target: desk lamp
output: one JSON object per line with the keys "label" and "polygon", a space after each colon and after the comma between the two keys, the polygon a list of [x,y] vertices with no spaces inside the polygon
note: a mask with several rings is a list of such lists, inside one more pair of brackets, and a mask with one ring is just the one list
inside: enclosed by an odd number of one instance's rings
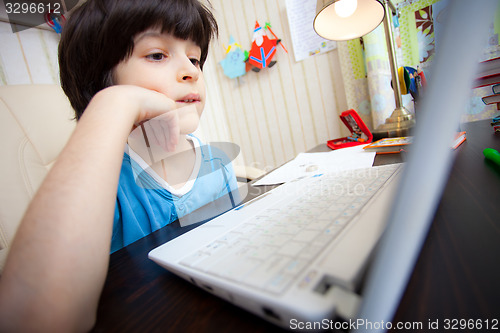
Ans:
{"label": "desk lamp", "polygon": [[379,137],[396,136],[407,136],[410,130],[415,124],[414,116],[403,106],[396,61],[395,47],[393,41],[392,23],[391,20],[393,13],[397,13],[397,10],[390,0],[317,0],[317,14],[314,20],[314,28],[317,34],[326,39],[338,41],[348,40],[358,38],[371,32],[383,21],[388,52],[396,107],[389,118],[374,131],[374,135]]}

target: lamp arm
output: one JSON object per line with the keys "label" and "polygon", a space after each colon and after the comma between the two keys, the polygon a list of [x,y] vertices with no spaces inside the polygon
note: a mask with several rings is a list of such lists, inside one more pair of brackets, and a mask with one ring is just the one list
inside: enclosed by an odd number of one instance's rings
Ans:
{"label": "lamp arm", "polygon": [[[393,15],[398,15],[399,18],[399,11],[393,3],[392,1],[388,0],[386,2],[387,4],[391,10]],[[384,7],[386,7],[385,5]]]}
{"label": "lamp arm", "polygon": [[393,85],[394,97],[395,97],[396,109],[402,109],[402,98],[397,69],[396,55],[393,38],[392,19],[393,13],[392,8],[396,9],[390,0],[383,0],[384,9],[386,13],[384,19],[384,27],[390,66]]}

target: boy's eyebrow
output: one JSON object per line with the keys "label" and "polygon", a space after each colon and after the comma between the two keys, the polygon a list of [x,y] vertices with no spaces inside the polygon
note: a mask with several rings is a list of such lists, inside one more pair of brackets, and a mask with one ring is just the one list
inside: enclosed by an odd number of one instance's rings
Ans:
{"label": "boy's eyebrow", "polygon": [[[137,44],[142,40],[149,37],[154,38],[161,38],[165,36],[163,32],[156,30],[147,30],[143,32],[136,35],[136,37],[134,37],[134,44]],[[201,50],[201,47],[193,41],[194,45]]]}
{"label": "boy's eyebrow", "polygon": [[158,38],[162,36],[162,33],[158,31],[152,30],[148,30],[139,34],[134,38],[134,42],[136,43],[145,38],[150,37],[156,37]]}

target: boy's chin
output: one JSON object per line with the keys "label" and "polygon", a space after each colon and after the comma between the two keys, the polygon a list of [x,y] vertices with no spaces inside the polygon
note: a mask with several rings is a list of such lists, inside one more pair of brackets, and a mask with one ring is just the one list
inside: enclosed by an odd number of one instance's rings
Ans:
{"label": "boy's chin", "polygon": [[198,128],[200,121],[200,117],[195,106],[183,107],[185,108],[178,109],[179,113],[179,126],[181,134],[190,134],[194,132]]}

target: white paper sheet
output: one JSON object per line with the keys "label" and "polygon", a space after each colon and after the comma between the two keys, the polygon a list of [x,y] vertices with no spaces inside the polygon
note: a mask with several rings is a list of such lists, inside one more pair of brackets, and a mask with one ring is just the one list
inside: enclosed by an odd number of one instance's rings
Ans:
{"label": "white paper sheet", "polygon": [[286,7],[289,24],[295,59],[298,62],[316,54],[327,52],[336,48],[336,42],[325,39],[319,36],[314,30],[313,23],[316,13],[317,0],[286,0]]}
{"label": "white paper sheet", "polygon": [[364,144],[353,147],[340,149],[329,152],[313,153],[301,153],[293,160],[289,162],[265,176],[254,184],[254,186],[267,185],[273,185],[280,184],[300,178],[329,173],[372,167],[376,153],[363,151]]}

